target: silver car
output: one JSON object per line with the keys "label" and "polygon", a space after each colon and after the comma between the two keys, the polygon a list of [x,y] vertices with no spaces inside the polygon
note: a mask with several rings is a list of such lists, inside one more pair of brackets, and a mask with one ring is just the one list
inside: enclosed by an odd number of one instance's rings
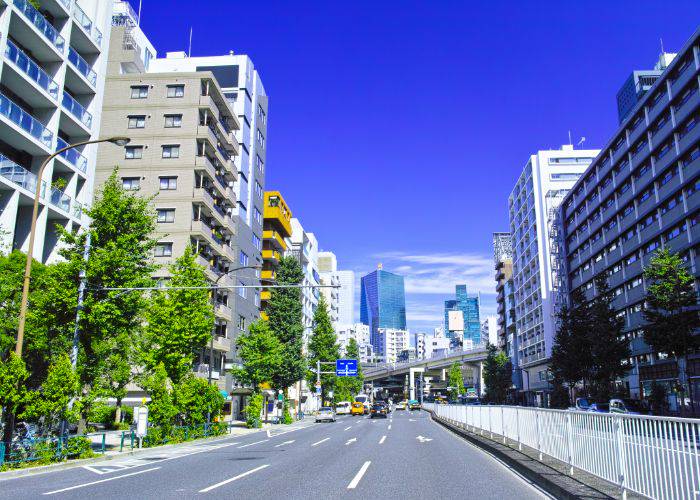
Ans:
{"label": "silver car", "polygon": [[320,422],[324,421],[335,422],[336,420],[336,416],[334,411],[332,407],[321,407],[315,419],[316,422]]}

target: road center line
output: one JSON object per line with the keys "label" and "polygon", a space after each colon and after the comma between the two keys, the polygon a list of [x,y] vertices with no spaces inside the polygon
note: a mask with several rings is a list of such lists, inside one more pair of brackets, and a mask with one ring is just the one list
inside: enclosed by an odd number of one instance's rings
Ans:
{"label": "road center line", "polygon": [[390,423],[388,426],[388,430],[391,430],[392,425]]}
{"label": "road center line", "polygon": [[345,428],[344,431],[346,431],[350,429],[351,429],[352,426],[349,426]]}
{"label": "road center line", "polygon": [[251,443],[245,445],[239,446],[236,448],[240,449],[255,445],[256,444],[258,444],[269,441],[269,439],[266,439],[262,440]]}
{"label": "road center line", "polygon": [[263,465],[243,473],[203,489],[198,492],[201,493],[205,493],[224,485],[242,478],[247,476],[258,471],[268,467],[270,465],[268,464]]}
{"label": "road center line", "polygon": [[311,446],[313,447],[318,445],[329,440],[330,440],[330,438],[326,438],[312,444]]}
{"label": "road center line", "polygon": [[382,436],[382,437],[379,442],[379,444],[383,444],[386,438],[386,435]]}
{"label": "road center line", "polygon": [[124,478],[160,469],[160,467],[154,467],[154,468],[138,471],[126,474],[120,476],[116,476],[87,483],[84,483],[77,485],[47,492],[43,493],[43,495],[49,495],[69,491],[93,485],[115,480]]}
{"label": "road center line", "polygon": [[371,461],[366,461],[352,480],[347,487],[347,489],[354,489],[359,483],[362,478],[366,472],[368,468],[371,463]]}

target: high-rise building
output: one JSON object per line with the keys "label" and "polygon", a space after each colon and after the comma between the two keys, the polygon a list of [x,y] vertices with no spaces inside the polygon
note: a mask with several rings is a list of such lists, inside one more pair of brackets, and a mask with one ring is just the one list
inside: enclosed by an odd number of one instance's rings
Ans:
{"label": "high-rise building", "polygon": [[497,295],[496,299],[497,307],[497,346],[509,356],[513,369],[513,381],[517,388],[521,390],[520,373],[517,356],[518,349],[515,320],[515,312],[512,251],[511,234],[502,232],[493,234],[496,289]]}
{"label": "high-rise building", "polygon": [[446,300],[444,304],[444,329],[446,337],[450,339],[453,346],[461,345],[465,348],[471,348],[481,342],[481,326],[479,316],[479,297],[471,297],[468,295],[466,285],[456,285],[455,299]]}
{"label": "high-rise building", "polygon": [[546,404],[545,397],[549,389],[548,364],[555,332],[554,324],[556,301],[562,298],[558,293],[561,272],[557,267],[559,248],[553,233],[557,207],[565,195],[599,152],[598,150],[576,150],[570,145],[565,145],[559,150],[540,151],[530,157],[509,197],[509,216],[513,255],[513,280],[515,289],[516,319],[516,328],[518,351],[517,356],[520,368],[526,371],[524,388],[527,398],[536,400],[537,404]]}
{"label": "high-rise building", "polygon": [[385,356],[384,345],[379,336],[379,328],[401,330],[406,330],[406,308],[405,303],[404,280],[402,276],[382,270],[381,267],[361,278],[361,322],[370,326],[370,338],[376,356]]}
{"label": "high-rise building", "polygon": [[[626,381],[633,396],[649,396],[653,382],[671,389],[679,378],[677,362],[672,357],[652,351],[643,339],[644,321],[643,311],[648,284],[642,273],[657,248],[666,248],[682,257],[697,281],[700,271],[700,132],[700,100],[698,55],[700,51],[700,29],[692,36],[668,67],[630,113],[602,151],[567,195],[561,207],[567,284],[570,291],[581,288],[589,299],[595,295],[594,277],[604,272],[615,297],[613,307],[625,321],[625,336],[629,339],[632,357]],[[700,357],[692,354],[687,361],[688,381],[695,395],[700,394]]]}
{"label": "high-rise building", "polygon": [[377,343],[373,344],[375,347],[375,356],[378,357],[380,362],[389,363],[394,363],[398,361],[400,354],[404,351],[409,350],[410,346],[410,335],[408,331],[404,329],[384,328],[379,328],[375,337]]}
{"label": "high-rise building", "polygon": [[318,285],[322,284],[318,270],[318,244],[314,234],[309,232],[306,232],[297,218],[291,218],[292,233],[289,242],[287,254],[295,257],[299,262],[302,268],[304,275],[302,293],[302,297],[304,332],[304,345],[307,345],[313,329],[313,319],[320,295]]}
{"label": "high-rise building", "polygon": [[[33,251],[34,259],[43,262],[53,262],[59,258],[59,237],[56,226],[75,232],[89,223],[82,210],[92,203],[97,145],[91,144],[69,150],[53,159],[45,168],[41,179],[36,178],[41,164],[50,154],[69,145],[102,137],[100,133],[101,117],[112,11],[112,0],[70,0],[41,2],[40,12],[27,0],[4,1],[0,11],[0,51],[3,55],[0,62],[0,251],[8,252],[14,249],[28,251],[33,206],[37,186],[40,184],[39,207]],[[101,148],[122,151],[114,145],[103,144]]]}
{"label": "high-rise building", "polygon": [[355,322],[355,272],[348,270],[338,270],[336,273],[338,277],[338,282],[340,286],[338,290],[339,296],[339,302],[338,319],[339,323],[347,324]]}
{"label": "high-rise building", "polygon": [[617,93],[617,102],[619,123],[622,123],[641,100],[646,93],[655,83],[677,54],[663,52],[660,56],[656,64],[652,70],[634,70]]}
{"label": "high-rise building", "polygon": [[489,344],[493,345],[497,345],[498,339],[498,325],[497,327],[498,318],[495,314],[484,318],[481,322],[481,339],[484,341],[488,341]]}
{"label": "high-rise building", "polygon": [[[262,252],[263,266],[260,277],[263,283],[274,283],[276,279],[276,271],[282,256],[287,249],[287,238],[291,237],[292,231],[291,221],[292,213],[281,194],[277,191],[266,191],[264,197],[263,233],[263,248]],[[267,320],[267,316],[264,311],[271,294],[270,290],[263,289],[260,293],[261,305],[261,316]],[[247,265],[241,259],[241,265]],[[244,255],[241,250],[239,255]]]}
{"label": "high-rise building", "polygon": [[324,286],[320,290],[326,302],[330,318],[333,325],[336,330],[339,322],[339,308],[340,300],[339,287],[340,285],[337,273],[337,260],[335,255],[331,252],[318,252],[318,270],[320,278],[320,284]]}
{"label": "high-rise building", "polygon": [[[100,132],[101,137],[126,136],[132,140],[125,148],[104,147],[98,150],[96,181],[101,185],[112,173],[115,165],[120,165],[119,174],[124,189],[137,192],[144,197],[151,197],[157,216],[155,262],[159,267],[155,276],[166,281],[169,276],[168,266],[189,247],[193,249],[209,280],[224,285],[258,283],[244,280],[243,275],[232,271],[240,264],[234,243],[236,232],[234,213],[236,197],[232,187],[238,176],[233,158],[239,154],[239,145],[233,131],[239,129],[240,123],[212,71],[158,71],[154,50],[139,27],[135,15],[126,2],[119,2],[115,9],[109,47],[109,59]],[[222,390],[233,391],[233,381],[230,375],[223,376],[227,363],[236,357],[231,343],[241,322],[236,322],[231,295],[258,296],[251,289],[241,288],[234,292],[217,290],[213,298],[215,305],[215,327],[212,344],[199,353],[196,371],[202,377],[212,376]]]}
{"label": "high-rise building", "polygon": [[373,360],[373,349],[370,340],[370,333],[369,326],[361,323],[353,324],[339,324],[336,331],[338,342],[340,349],[341,356],[345,356],[348,344],[350,339],[354,339],[357,343],[360,356],[360,362],[365,363],[369,362]]}

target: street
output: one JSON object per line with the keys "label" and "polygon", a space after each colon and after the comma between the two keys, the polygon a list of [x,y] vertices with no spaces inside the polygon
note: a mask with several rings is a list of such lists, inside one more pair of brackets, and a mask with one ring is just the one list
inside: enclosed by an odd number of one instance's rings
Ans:
{"label": "street", "polygon": [[342,416],[334,423],[314,423],[312,418],[293,428],[278,427],[244,436],[151,451],[146,455],[128,456],[80,467],[0,482],[0,498],[24,499],[43,497],[68,498],[189,498],[202,495],[233,496],[255,499],[268,498],[441,498],[543,498],[543,494],[491,457],[432,421],[426,412],[394,411],[388,419]]}

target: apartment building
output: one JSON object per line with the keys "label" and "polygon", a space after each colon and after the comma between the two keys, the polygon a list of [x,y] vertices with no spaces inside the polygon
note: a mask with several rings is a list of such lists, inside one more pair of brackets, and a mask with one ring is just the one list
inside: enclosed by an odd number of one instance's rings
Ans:
{"label": "apartment building", "polygon": [[558,293],[561,273],[557,266],[559,251],[556,238],[552,231],[555,227],[556,211],[564,196],[597,155],[599,150],[575,150],[572,145],[564,145],[561,149],[540,151],[530,157],[509,197],[508,204],[513,257],[513,275],[519,370],[523,372],[525,396],[529,403],[546,404],[549,391],[548,363],[555,333],[555,318],[557,303],[562,298]]}
{"label": "apartment building", "polygon": [[323,295],[328,307],[329,315],[334,328],[337,331],[339,320],[340,298],[340,294],[339,290],[340,284],[337,267],[337,259],[334,253],[326,251],[318,252],[318,270],[320,278],[320,284],[324,286],[319,292]]}
{"label": "apartment building", "polygon": [[[262,252],[263,264],[261,279],[263,284],[276,282],[276,272],[280,259],[288,247],[286,239],[290,237],[292,233],[291,219],[292,213],[281,194],[277,191],[267,191],[264,196],[263,235],[263,248]],[[261,305],[261,316],[267,320],[264,310],[271,295],[270,290],[263,289],[260,293]]]}
{"label": "apartment building", "polygon": [[[235,198],[232,214],[235,228],[233,243],[238,266],[262,266],[264,193],[266,167],[268,98],[259,73],[248,56],[231,52],[227,55],[195,57],[189,57],[183,52],[173,52],[153,61],[151,70],[157,72],[194,72],[209,71],[216,79],[228,104],[232,107],[241,127],[233,130],[239,151],[233,160],[237,175],[232,188]],[[251,322],[259,318],[261,297],[258,291],[234,294],[232,306],[236,323],[234,337],[247,330]],[[252,283],[260,276],[260,271],[248,269],[237,273],[242,282]]]}
{"label": "apartment building", "polygon": [[344,356],[350,339],[354,339],[358,345],[360,360],[361,364],[373,361],[373,349],[370,340],[370,331],[369,326],[361,323],[353,324],[339,324],[336,330],[336,333],[341,355]]}
{"label": "apartment building", "polygon": [[[0,251],[8,252],[13,249],[28,251],[32,212],[37,186],[40,186],[39,209],[33,253],[35,259],[51,263],[59,258],[58,225],[70,230],[77,230],[88,225],[83,209],[92,202],[97,144],[85,145],[67,151],[56,157],[46,167],[40,180],[37,175],[41,165],[48,156],[68,145],[100,138],[101,115],[112,9],[112,0],[44,0],[38,10],[28,0],[6,0],[0,3],[0,116]],[[120,152],[120,148],[106,143],[102,148]]]}
{"label": "apartment building", "polygon": [[414,342],[416,353],[418,359],[426,359],[427,355],[426,342],[426,333],[414,333]]}
{"label": "apartment building", "polygon": [[396,363],[399,359],[400,354],[404,351],[409,350],[410,346],[410,334],[406,329],[383,328],[378,328],[375,339],[380,348],[376,350],[380,362],[387,363]]}
{"label": "apartment building", "polygon": [[509,356],[513,369],[513,382],[518,390],[522,390],[521,376],[518,361],[518,347],[515,320],[515,310],[513,272],[513,255],[510,233],[497,232],[493,234],[496,289],[497,319],[497,338],[496,345]]}
{"label": "apartment building", "polygon": [[313,319],[320,295],[320,276],[318,272],[318,244],[315,235],[309,232],[306,232],[297,218],[291,218],[292,234],[289,240],[290,244],[286,253],[293,256],[300,262],[304,275],[302,293],[302,303],[304,330],[304,346],[306,347],[313,330]]}
{"label": "apartment building", "polygon": [[[643,276],[643,269],[658,248],[666,248],[681,255],[696,278],[700,275],[700,193],[700,106],[700,30],[694,33],[683,48],[623,121],[601,153],[567,194],[561,206],[566,277],[570,290],[583,289],[590,300],[595,294],[594,277],[604,272],[616,297],[612,305],[625,320],[625,335],[629,339],[632,357],[626,382],[632,396],[649,395],[653,381],[669,386],[675,384],[678,374],[676,362],[652,351],[643,339],[644,320],[643,311],[647,284]],[[686,365],[694,395],[700,394],[700,357],[692,356]]]}
{"label": "apartment building", "polygon": [[[237,201],[232,187],[239,176],[233,160],[241,150],[233,132],[241,125],[212,71],[172,72],[156,72],[142,45],[146,39],[129,9],[116,15],[111,35],[100,136],[128,136],[132,141],[124,148],[100,148],[97,157],[97,184],[103,183],[117,165],[123,187],[145,197],[152,197],[157,219],[155,262],[160,266],[156,277],[168,280],[168,266],[190,246],[197,255],[197,262],[204,267],[210,280],[221,285],[236,285],[242,278],[233,272],[240,263],[235,244],[236,230],[234,212]],[[231,391],[234,384],[230,375],[222,376],[227,364],[233,357],[232,341],[235,335],[236,318],[233,311],[231,295],[245,296],[252,293],[251,289],[241,288],[234,292],[219,289],[214,295],[216,323],[213,343],[200,353],[196,372],[204,377],[212,376],[222,390]]]}
{"label": "apartment building", "polygon": [[355,322],[355,272],[348,270],[338,270],[336,273],[338,277],[338,281],[340,286],[338,290],[339,296],[339,306],[338,319],[339,323],[347,324]]}

